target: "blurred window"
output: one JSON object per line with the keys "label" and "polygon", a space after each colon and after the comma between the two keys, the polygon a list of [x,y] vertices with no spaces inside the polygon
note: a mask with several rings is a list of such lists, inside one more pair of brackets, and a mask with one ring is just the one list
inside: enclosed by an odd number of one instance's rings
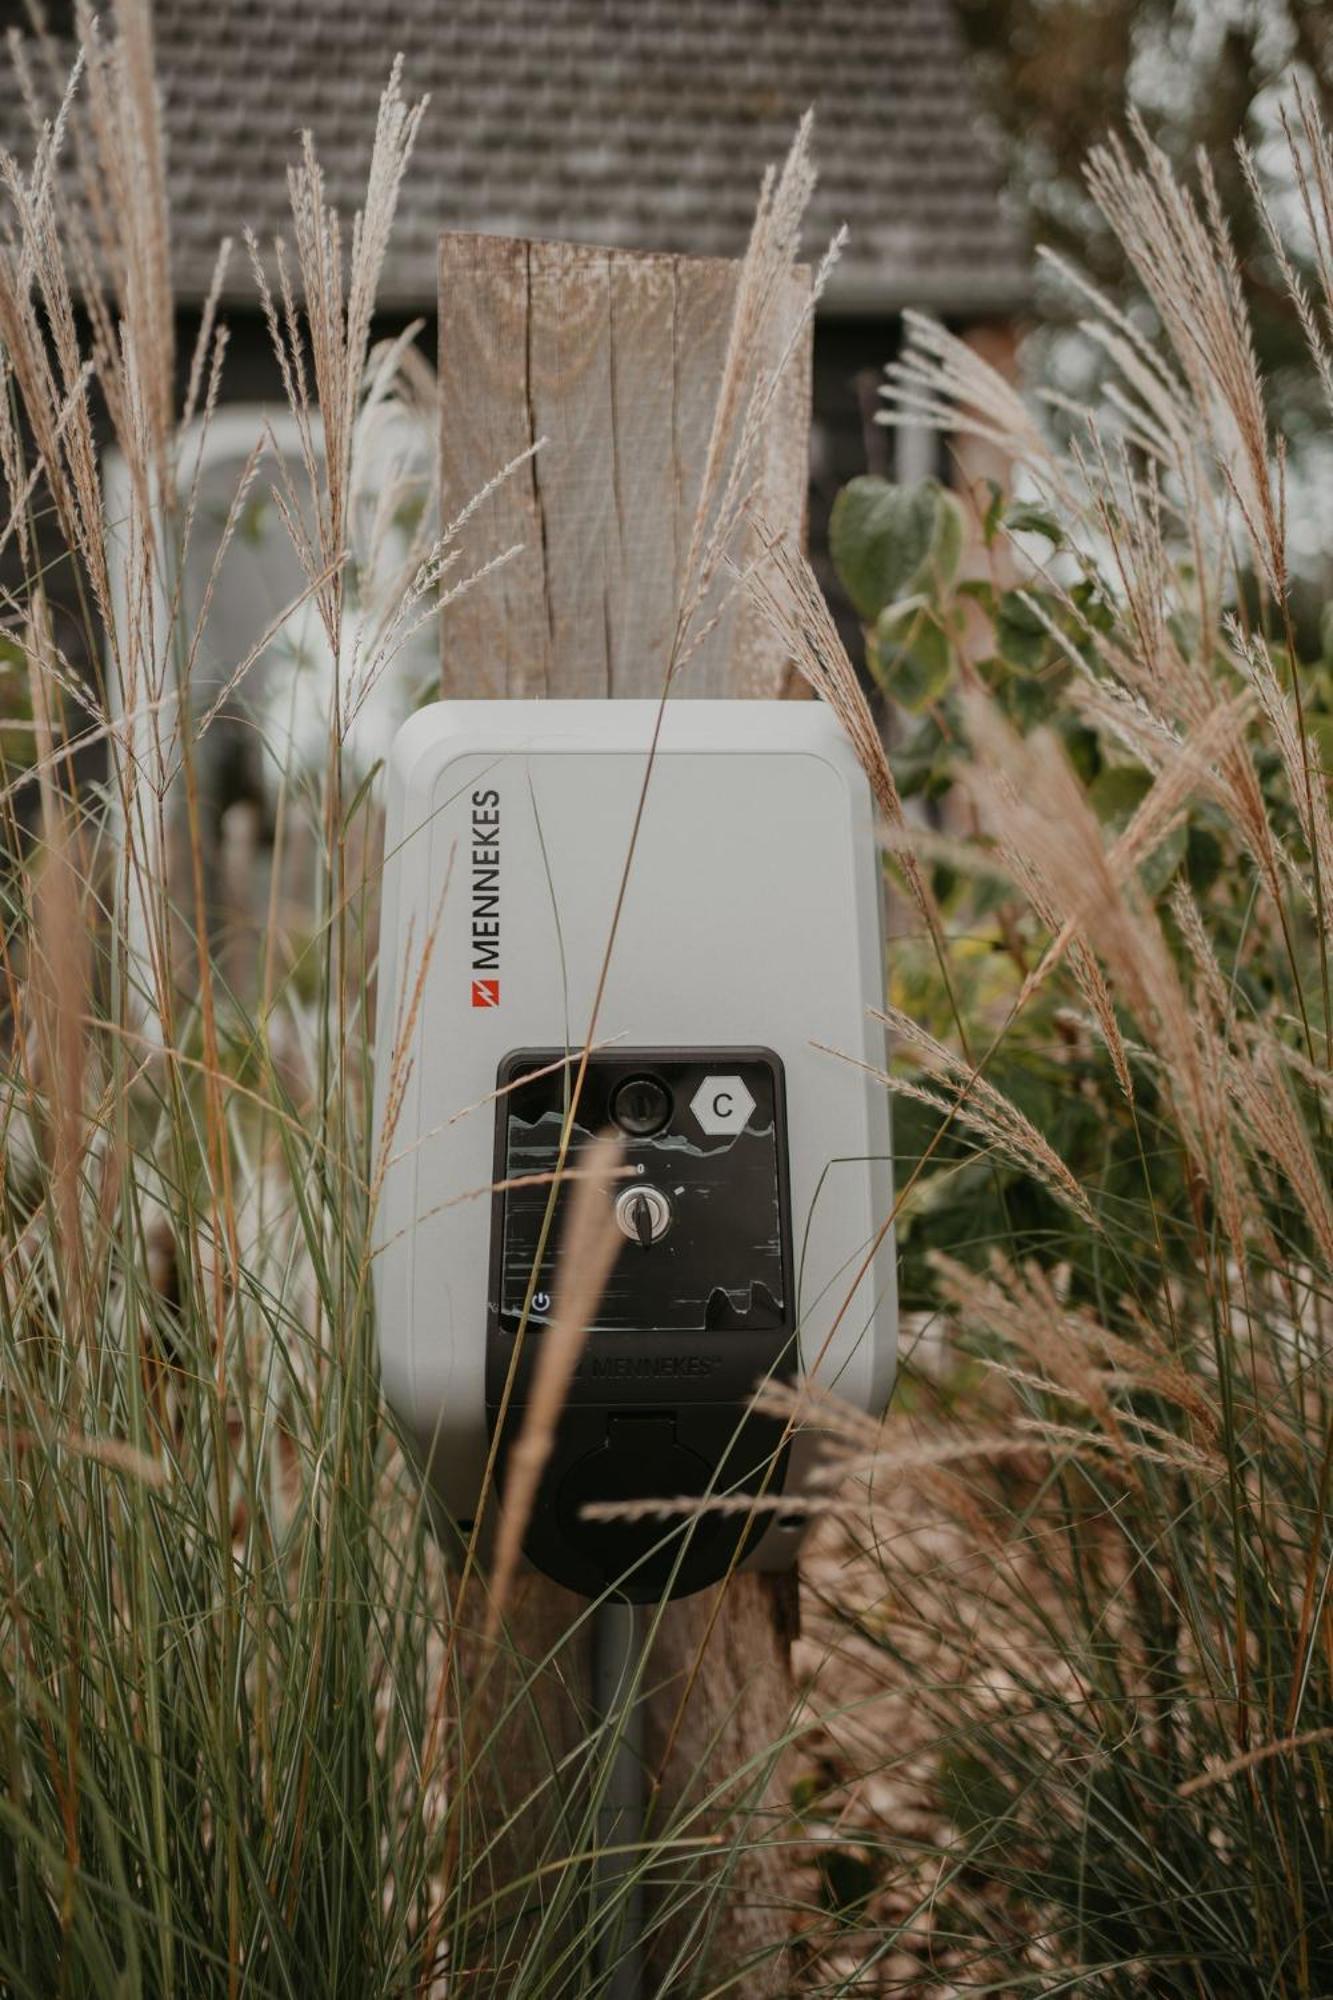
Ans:
{"label": "blurred window", "polygon": [[[44,0],[37,13],[45,32],[58,39],[73,40],[76,34],[74,0]],[[22,0],[0,0],[0,31],[7,32],[13,28],[26,35],[34,34],[34,13]]]}
{"label": "blurred window", "polygon": [[[360,429],[354,453],[341,659],[335,668],[325,629],[280,502],[295,509],[314,548],[312,511],[295,419],[254,405],[226,406],[211,417],[206,434],[185,438],[179,457],[180,507],[192,506],[181,579],[177,647],[194,647],[190,701],[195,726],[222,702],[200,758],[210,810],[218,818],[238,798],[265,799],[286,774],[319,771],[327,757],[338,694],[345,760],[359,778],[384,755],[398,725],[436,684],[439,640],[434,619],[418,622],[395,650],[392,632],[434,522],[427,521],[433,439],[422,424],[395,404],[378,408],[373,427]],[[112,526],[127,504],[123,470],[113,453],[106,468],[106,501]],[[237,499],[247,460],[262,440],[263,454],[245,495]],[[234,509],[230,539],[218,557]]]}

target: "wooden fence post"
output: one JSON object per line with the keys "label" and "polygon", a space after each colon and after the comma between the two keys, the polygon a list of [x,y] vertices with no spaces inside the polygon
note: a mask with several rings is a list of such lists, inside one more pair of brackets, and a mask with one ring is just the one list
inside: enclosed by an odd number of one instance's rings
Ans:
{"label": "wooden fence post", "polygon": [[[488,554],[521,543],[523,553],[447,608],[442,620],[442,693],[456,697],[659,696],[664,686],[681,582],[727,346],[737,266],[724,262],[450,233],[441,242],[439,346],[442,514],[452,517],[506,464],[543,437],[544,449],[482,504],[471,546]],[[746,1575],[668,1608],[647,1673],[649,1765],[661,1775],[661,1804],[700,1799],[759,1761],[789,1723],[796,1580]],[[767,1954],[739,1988],[752,1997],[786,1990],[783,1941],[789,1849],[758,1846],[738,1869],[708,1956],[734,1972],[752,1955]],[[736,594],[680,677],[673,695],[779,697],[786,689],[787,661],[764,621]],[[810,402],[809,326],[783,373],[765,427],[757,499],[766,521],[796,538],[804,522]],[[506,1746],[509,1795],[524,1759],[531,1759],[533,1791],[587,1728],[585,1661],[568,1647],[534,1694],[532,1741]],[[540,1576],[526,1576],[509,1615],[518,1651],[533,1663],[544,1658],[578,1606]],[[786,1788],[779,1778],[757,1802],[752,1780],[737,1789],[777,1833],[786,1822]],[[770,367],[802,311],[807,277],[798,273],[778,315]],[[711,1816],[725,1836],[728,1807]]]}

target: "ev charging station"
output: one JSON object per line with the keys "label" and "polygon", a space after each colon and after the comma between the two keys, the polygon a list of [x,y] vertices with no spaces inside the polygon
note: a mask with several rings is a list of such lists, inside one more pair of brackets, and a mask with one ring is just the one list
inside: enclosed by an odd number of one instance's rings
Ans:
{"label": "ev charging station", "polygon": [[[445,1540],[471,1532],[505,1388],[509,1408],[495,1464],[520,1430],[541,1334],[555,1314],[564,1190],[550,1184],[585,1041],[591,1049],[565,1164],[608,1126],[623,1134],[626,1175],[611,1192],[624,1242],[586,1338],[526,1536],[527,1558],[561,1584],[592,1597],[612,1588],[634,1601],[691,1593],[739,1564],[779,1569],[793,1562],[806,1517],[771,1501],[798,1493],[819,1444],[748,1407],[758,1381],[813,1379],[866,1412],[882,1410],[892,1385],[897,1330],[889,1128],[883,1028],[869,1013],[883,995],[881,892],[869,786],[832,712],[818,701],[445,701],[417,712],[390,751],[381,932],[376,1116],[394,1118],[376,1220],[376,1303],[385,1391],[417,1448]],[[589,1521],[588,1502],[689,1498],[706,1494],[763,1495],[764,1506],[676,1520]]]}

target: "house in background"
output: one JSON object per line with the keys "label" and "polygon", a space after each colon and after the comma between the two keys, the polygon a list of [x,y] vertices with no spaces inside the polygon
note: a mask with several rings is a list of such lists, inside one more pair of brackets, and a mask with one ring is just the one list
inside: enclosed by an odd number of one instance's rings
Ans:
{"label": "house in background", "polygon": [[[894,437],[870,425],[881,370],[897,349],[902,311],[923,308],[1002,351],[1030,289],[1030,259],[1000,190],[995,151],[976,96],[951,0],[380,0],[155,0],[158,57],[166,96],[178,283],[184,300],[203,298],[220,238],[248,221],[262,240],[287,229],[285,169],[303,127],[313,130],[332,198],[350,215],[360,199],[376,104],[393,50],[403,51],[407,94],[431,96],[403,197],[380,298],[387,314],[435,319],[437,236],[445,227],[734,258],[745,246],[762,171],[784,155],[801,114],[813,105],[820,179],[808,224],[807,253],[816,258],[841,223],[851,234],[816,329],[811,527],[817,549],[833,493],[865,468],[912,476],[933,468],[932,440],[905,438],[906,463],[893,464]],[[231,275],[232,394],[247,393],[243,366],[268,367],[248,272],[239,258]]]}
{"label": "house in background", "polygon": [[[386,315],[435,317],[437,236],[445,227],[728,257],[743,249],[763,168],[783,156],[801,113],[814,106],[820,181],[810,216],[808,251],[815,257],[842,222],[851,236],[821,313],[816,344],[814,476],[819,497],[887,446],[866,424],[880,370],[896,349],[901,311],[914,306],[1000,339],[1029,296],[1030,259],[1000,190],[996,160],[950,0],[377,0],[155,0],[153,14],[168,133],[175,277],[183,305],[200,304],[210,282],[219,240],[249,224],[262,240],[289,230],[285,173],[305,127],[313,131],[331,196],[349,216],[361,198],[376,105],[394,51],[403,52],[407,95],[431,97],[403,197],[380,298]],[[267,348],[244,255],[235,256],[226,299],[233,330],[231,396],[269,392]],[[19,93],[8,91],[0,122],[4,142],[27,152]],[[46,0],[46,19],[57,34],[72,32],[73,0]],[[0,25],[27,26],[27,0],[0,0]]]}
{"label": "house in background", "polygon": [[[430,99],[403,192],[379,301],[384,331],[420,317],[423,347],[433,353],[438,236],[445,228],[734,257],[744,248],[764,168],[783,157],[800,116],[809,106],[821,178],[809,219],[806,252],[816,259],[840,223],[851,236],[820,311],[816,334],[810,536],[820,564],[829,505],[845,479],[867,468],[905,477],[939,469],[933,433],[889,433],[871,423],[883,367],[900,342],[901,312],[922,307],[1003,353],[1028,294],[1030,263],[1001,195],[995,157],[949,0],[155,0],[153,15],[168,141],[174,275],[185,366],[221,239],[238,239],[223,297],[231,335],[223,399],[249,408],[250,437],[282,394],[240,237],[247,224],[262,241],[290,233],[286,170],[307,127],[313,132],[331,198],[349,218],[361,201],[378,99],[395,52],[404,55],[404,90]],[[273,607],[289,601],[291,553],[250,537],[234,559],[254,571],[236,579],[229,595],[261,633]],[[212,471],[222,494],[248,448],[245,409],[217,426]],[[209,647],[221,678],[254,637],[217,611]],[[19,91],[9,91],[0,110],[0,137],[23,157],[30,150]],[[62,40],[72,36],[72,0],[46,0],[47,25]],[[0,26],[27,24],[26,0],[0,0]]]}

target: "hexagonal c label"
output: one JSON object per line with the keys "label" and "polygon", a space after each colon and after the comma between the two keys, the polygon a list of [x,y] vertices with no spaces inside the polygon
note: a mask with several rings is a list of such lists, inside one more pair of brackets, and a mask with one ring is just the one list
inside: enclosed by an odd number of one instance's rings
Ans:
{"label": "hexagonal c label", "polygon": [[755,1100],[743,1080],[737,1075],[706,1076],[691,1101],[691,1110],[701,1129],[708,1137],[739,1133],[744,1130],[755,1107]]}

